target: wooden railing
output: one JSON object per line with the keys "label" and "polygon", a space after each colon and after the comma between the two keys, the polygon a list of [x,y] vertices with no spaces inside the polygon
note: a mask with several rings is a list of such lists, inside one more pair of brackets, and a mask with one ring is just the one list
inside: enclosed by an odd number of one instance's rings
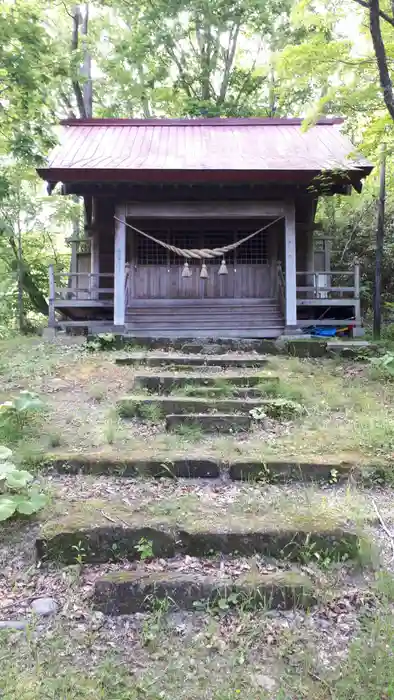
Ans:
{"label": "wooden railing", "polygon": [[[83,303],[95,302],[96,304],[105,306],[113,303],[114,293],[113,281],[115,274],[109,273],[75,272],[71,273],[55,273],[53,265],[49,265],[49,325],[55,325],[55,310],[56,306],[83,306]],[[111,286],[101,286],[100,281],[104,280],[109,282]]]}
{"label": "wooden railing", "polygon": [[331,270],[323,271],[297,271],[297,281],[301,276],[305,282],[296,288],[297,299],[354,299],[360,299],[360,267],[357,261],[352,270],[342,271]]}
{"label": "wooden railing", "polygon": [[[98,300],[105,295],[106,298],[113,297],[114,290],[113,283],[114,275],[110,273],[94,273],[86,272],[64,273],[54,273],[53,266],[50,266],[49,277],[50,295],[53,299],[82,301],[83,300]],[[110,279],[111,283],[111,287],[106,287],[99,285],[102,278]]]}

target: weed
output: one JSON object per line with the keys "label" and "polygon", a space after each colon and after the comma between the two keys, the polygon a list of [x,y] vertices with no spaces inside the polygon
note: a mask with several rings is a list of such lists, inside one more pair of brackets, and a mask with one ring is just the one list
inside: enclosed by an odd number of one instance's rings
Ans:
{"label": "weed", "polygon": [[147,597],[145,601],[150,605],[151,612],[145,619],[142,627],[141,638],[143,646],[147,646],[154,642],[165,626],[167,615],[173,602],[170,598],[166,597],[162,598],[158,598],[154,594]]}
{"label": "weed", "polygon": [[142,402],[138,407],[138,413],[140,417],[152,423],[158,423],[163,419],[162,411],[159,405],[155,403],[146,403]]}
{"label": "weed", "polygon": [[198,442],[202,440],[203,436],[203,432],[201,426],[196,423],[194,424],[181,424],[176,427],[176,434],[183,438],[189,442]]}
{"label": "weed", "polygon": [[253,481],[256,481],[268,484],[272,484],[275,480],[275,476],[271,471],[267,465],[268,464],[262,463],[261,466],[260,470],[257,476],[253,478]]}
{"label": "weed", "polygon": [[264,408],[262,407],[258,407],[251,409],[249,412],[252,418],[256,421],[261,421],[267,418],[267,414]]}
{"label": "weed", "polygon": [[143,561],[154,558],[153,546],[153,542],[145,538],[141,538],[138,543],[133,547],[139,555],[141,561]]}
{"label": "weed", "polygon": [[19,441],[24,437],[25,433],[32,429],[36,423],[36,416],[44,410],[44,404],[37,395],[29,391],[21,391],[19,395],[10,400],[0,404],[0,443],[15,443]]}
{"label": "weed", "polygon": [[107,420],[103,428],[103,432],[105,440],[109,445],[113,445],[115,442],[118,434],[119,424],[117,418],[111,415]]}
{"label": "weed", "polygon": [[81,541],[79,541],[77,545],[72,545],[72,550],[75,550],[76,554],[75,557],[75,563],[81,567],[83,566],[86,560],[86,554],[87,556],[86,550],[83,545]]}
{"label": "weed", "polygon": [[107,392],[106,387],[103,386],[99,384],[93,384],[89,389],[89,393],[91,398],[98,403],[100,403],[106,396]]}
{"label": "weed", "polygon": [[85,346],[87,350],[91,351],[110,350],[114,349],[118,343],[118,339],[116,335],[112,333],[103,333],[99,334],[93,338],[88,340]]}
{"label": "weed", "polygon": [[329,484],[334,485],[332,484],[337,484],[339,479],[339,473],[337,469],[333,468],[330,471],[330,473]]}
{"label": "weed", "polygon": [[48,434],[48,443],[49,447],[54,448],[56,448],[60,446],[62,441],[61,433],[59,432],[52,432]]}
{"label": "weed", "polygon": [[217,398],[232,397],[236,391],[228,383],[224,382],[222,386],[206,386],[186,385],[179,390],[177,394],[194,397]]}

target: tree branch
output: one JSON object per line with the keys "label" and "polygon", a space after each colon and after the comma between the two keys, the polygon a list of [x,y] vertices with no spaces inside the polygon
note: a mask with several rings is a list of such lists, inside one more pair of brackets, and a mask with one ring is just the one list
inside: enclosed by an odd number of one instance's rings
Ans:
{"label": "tree branch", "polygon": [[384,102],[391,117],[394,121],[394,98],[393,87],[388,67],[387,56],[380,25],[379,0],[370,0],[369,8],[370,20],[370,31],[376,58],[381,86],[383,93]]}
{"label": "tree branch", "polygon": [[[389,15],[379,8],[378,9],[379,16],[393,27],[394,27],[394,7],[393,10],[393,17],[392,19]],[[372,2],[368,2],[367,0],[354,0],[356,3],[365,8],[369,10],[371,10]]]}

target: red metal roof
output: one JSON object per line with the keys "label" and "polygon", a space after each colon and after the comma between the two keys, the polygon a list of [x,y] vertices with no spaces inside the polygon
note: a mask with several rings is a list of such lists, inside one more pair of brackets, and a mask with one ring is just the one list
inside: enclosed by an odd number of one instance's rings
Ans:
{"label": "red metal roof", "polygon": [[[47,179],[64,171],[87,172],[130,171],[140,175],[144,172],[219,171],[267,172],[272,171],[317,171],[342,169],[359,171],[361,177],[371,171],[372,165],[364,158],[354,154],[354,148],[349,140],[339,130],[340,120],[322,120],[305,132],[302,128],[302,121],[297,119],[217,119],[179,120],[175,119],[137,120],[106,119],[68,120],[62,123],[60,143],[49,156],[47,166],[38,172]],[[68,180],[72,173],[68,172]]]}

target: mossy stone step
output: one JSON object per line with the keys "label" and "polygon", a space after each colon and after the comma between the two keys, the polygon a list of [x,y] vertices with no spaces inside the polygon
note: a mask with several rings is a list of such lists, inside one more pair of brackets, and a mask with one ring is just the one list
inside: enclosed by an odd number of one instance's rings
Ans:
{"label": "mossy stone step", "polygon": [[226,554],[238,553],[248,557],[258,553],[291,561],[304,560],[314,556],[314,551],[323,552],[325,556],[353,558],[358,556],[360,535],[356,530],[335,520],[319,519],[319,513],[302,515],[273,511],[251,516],[218,513],[213,510],[209,515],[191,508],[168,514],[139,512],[120,501],[91,501],[78,504],[60,504],[63,512],[69,513],[44,523],[36,542],[36,549],[39,557],[71,564],[81,555],[83,561],[100,563],[122,559],[135,560],[139,558],[138,545],[142,539],[151,542],[154,556],[163,558],[181,554],[196,556],[205,556],[215,552]]}
{"label": "mossy stone step", "polygon": [[159,419],[170,414],[193,413],[199,414],[216,412],[223,413],[245,414],[250,415],[250,411],[254,409],[261,409],[266,416],[280,419],[290,418],[300,413],[300,406],[293,402],[278,398],[266,399],[207,399],[199,397],[169,396],[143,397],[133,396],[125,396],[118,400],[117,407],[120,416],[124,418],[138,417],[148,419]]}
{"label": "mossy stone step", "polygon": [[150,374],[137,374],[135,377],[135,386],[160,394],[168,394],[175,390],[186,387],[194,387],[208,389],[221,390],[237,388],[253,388],[266,385],[277,385],[279,382],[279,377],[267,374],[267,375],[256,374],[248,375],[226,375],[186,374],[158,374],[154,375]]}
{"label": "mossy stone step", "polygon": [[217,432],[224,433],[235,433],[249,431],[252,424],[252,418],[248,415],[213,413],[197,414],[174,413],[166,415],[166,431],[176,431],[183,427],[198,428],[205,433],[213,433]]}
{"label": "mossy stone step", "polygon": [[238,576],[226,576],[216,580],[213,576],[172,572],[132,571],[127,570],[108,574],[98,579],[95,583],[93,598],[93,604],[96,609],[108,615],[128,614],[152,609],[152,600],[166,600],[170,609],[174,607],[186,610],[194,610],[197,603],[202,606],[226,605],[230,608],[254,609],[258,608],[275,609],[308,608],[316,602],[312,581],[308,576],[296,571],[281,571],[269,573],[254,571]]}
{"label": "mossy stone step", "polygon": [[[182,478],[211,478],[215,479],[225,476],[234,481],[261,481],[265,483],[287,483],[288,481],[313,482],[323,481],[334,485],[351,477],[356,480],[362,480],[362,469],[359,464],[333,460],[325,462],[305,462],[294,460],[273,461],[269,460],[240,459],[229,462],[212,458],[166,457],[159,459],[132,458],[121,454],[113,456],[65,453],[61,455],[47,455],[43,465],[60,473],[107,475],[123,477]],[[371,465],[367,470],[374,470],[379,465]]]}
{"label": "mossy stone step", "polygon": [[115,359],[116,364],[123,365],[138,365],[142,364],[153,367],[191,367],[202,366],[211,367],[215,366],[222,367],[235,367],[239,368],[258,367],[264,367],[268,362],[268,358],[264,356],[245,354],[222,355],[176,354],[163,354],[136,353],[123,357],[119,357]]}

